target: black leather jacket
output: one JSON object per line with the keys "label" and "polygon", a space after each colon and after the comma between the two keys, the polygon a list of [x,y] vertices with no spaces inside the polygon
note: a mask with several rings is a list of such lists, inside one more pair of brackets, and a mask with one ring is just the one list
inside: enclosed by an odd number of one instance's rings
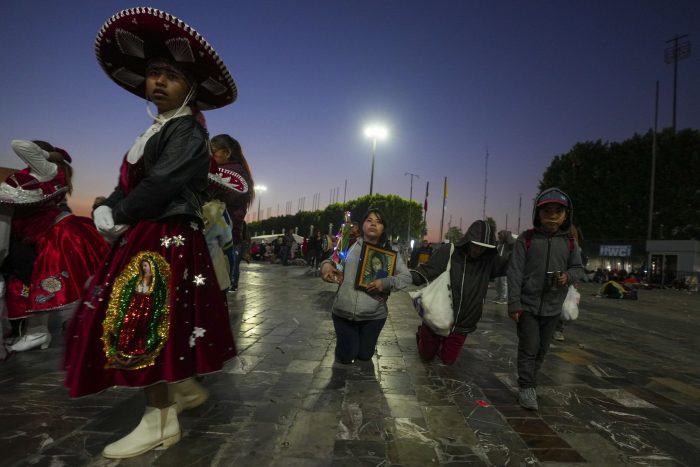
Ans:
{"label": "black leather jacket", "polygon": [[208,133],[192,116],[183,116],[168,121],[159,132],[152,136],[147,142],[144,149],[144,163],[145,175],[138,185],[125,194],[119,185],[102,204],[112,208],[114,223],[131,225],[141,220],[158,220],[177,215],[193,216],[201,219],[201,207],[208,184],[208,174],[211,156],[208,147]]}

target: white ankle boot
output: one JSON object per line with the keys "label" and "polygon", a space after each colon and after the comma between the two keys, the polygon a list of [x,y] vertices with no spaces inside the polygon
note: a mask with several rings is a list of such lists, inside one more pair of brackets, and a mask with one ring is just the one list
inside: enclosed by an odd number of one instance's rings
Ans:
{"label": "white ankle boot", "polygon": [[178,442],[181,437],[181,433],[176,411],[174,404],[166,408],[161,409],[147,406],[139,425],[129,434],[117,441],[106,446],[101,454],[107,458],[120,459],[133,457],[144,453],[159,446],[166,448]]}
{"label": "white ankle boot", "polygon": [[185,410],[197,407],[205,402],[209,396],[209,392],[192,377],[176,383],[168,384],[171,400],[174,401],[176,408],[178,414]]}
{"label": "white ankle boot", "polygon": [[51,337],[50,333],[46,332],[44,333],[39,333],[27,334],[21,337],[14,342],[10,349],[16,352],[20,352],[30,350],[39,347],[44,350],[49,347],[51,341]]}

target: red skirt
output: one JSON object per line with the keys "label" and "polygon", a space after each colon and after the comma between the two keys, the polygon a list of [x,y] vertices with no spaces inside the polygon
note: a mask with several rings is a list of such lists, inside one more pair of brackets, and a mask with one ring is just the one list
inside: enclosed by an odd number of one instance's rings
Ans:
{"label": "red skirt", "polygon": [[35,312],[62,310],[77,305],[82,296],[87,280],[102,264],[109,251],[109,247],[95,228],[91,219],[73,215],[69,215],[51,226],[44,234],[36,236],[36,247],[37,258],[34,262],[30,284],[25,285],[18,279],[12,276],[8,282],[7,296],[8,318],[13,319],[24,318]]}
{"label": "red skirt", "polygon": [[229,320],[226,297],[219,289],[205,240],[199,224],[189,219],[171,218],[161,222],[142,221],[128,229],[114,246],[103,268],[96,273],[67,329],[66,338],[66,384],[73,398],[101,391],[112,386],[145,387],[161,381],[176,382],[198,374],[205,374],[220,370],[226,362],[237,354]]}

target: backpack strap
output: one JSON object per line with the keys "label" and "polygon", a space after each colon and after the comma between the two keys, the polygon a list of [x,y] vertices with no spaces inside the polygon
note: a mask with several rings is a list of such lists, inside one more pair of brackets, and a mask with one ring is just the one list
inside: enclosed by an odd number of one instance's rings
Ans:
{"label": "backpack strap", "polygon": [[534,229],[529,229],[524,232],[525,251],[528,252],[531,246],[534,233]]}

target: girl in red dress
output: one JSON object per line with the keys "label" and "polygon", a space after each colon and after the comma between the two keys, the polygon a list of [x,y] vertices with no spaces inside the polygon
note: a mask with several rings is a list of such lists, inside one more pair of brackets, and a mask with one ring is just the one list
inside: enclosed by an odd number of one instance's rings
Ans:
{"label": "girl in red dress", "polygon": [[48,328],[49,312],[70,312],[77,307],[87,280],[101,264],[108,251],[108,246],[88,218],[72,215],[66,204],[66,195],[72,192],[72,179],[71,157],[66,151],[43,141],[13,140],[12,149],[28,166],[24,169],[8,176],[0,185],[0,204],[11,211],[10,235],[2,238],[8,243],[1,249],[10,253],[4,260],[3,268],[8,277],[6,299],[9,319],[24,319],[24,332],[9,349],[17,352],[49,347],[52,338]]}
{"label": "girl in red dress", "polygon": [[177,412],[203,403],[209,394],[192,377],[217,371],[236,354],[225,298],[220,293],[203,233],[201,209],[207,187],[211,154],[200,108],[213,109],[232,103],[237,93],[232,77],[211,46],[197,32],[177,18],[153,8],[134,8],[117,13],[105,23],[96,37],[96,57],[109,77],[123,88],[155,104],[159,113],[150,127],[136,141],[123,160],[117,187],[94,211],[95,224],[99,231],[113,240],[113,248],[103,268],[97,272],[69,328],[66,362],[66,384],[73,398],[94,393],[115,385],[144,388],[147,405],[141,422],[131,433],[105,447],[102,455],[109,458],[130,458],[160,446],[167,447],[180,440],[181,432]]}

